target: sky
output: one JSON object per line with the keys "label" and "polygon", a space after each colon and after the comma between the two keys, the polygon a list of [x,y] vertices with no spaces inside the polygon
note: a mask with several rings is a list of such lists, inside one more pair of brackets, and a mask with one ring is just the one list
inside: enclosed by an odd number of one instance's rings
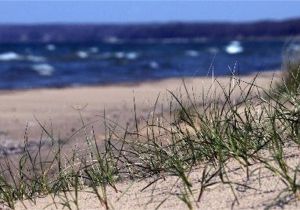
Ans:
{"label": "sky", "polygon": [[233,21],[237,22],[246,21],[266,20],[275,19],[277,20],[289,18],[300,17],[300,1],[213,1],[196,0],[192,1],[183,0],[179,1],[162,0],[160,1],[156,0],[116,1],[111,0],[109,1],[62,1],[58,0],[48,1],[41,0],[37,1],[20,0],[16,1],[13,0],[7,1],[0,0],[0,24],[13,24],[24,23],[28,24],[43,23],[133,23],[156,22],[189,21]]}

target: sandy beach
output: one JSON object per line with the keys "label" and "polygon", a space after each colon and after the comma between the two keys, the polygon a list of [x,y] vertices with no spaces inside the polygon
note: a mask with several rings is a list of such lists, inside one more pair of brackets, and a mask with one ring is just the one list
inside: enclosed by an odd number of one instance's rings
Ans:
{"label": "sandy beach", "polygon": [[[153,108],[156,99],[159,95],[159,104],[165,104],[166,110],[170,95],[169,90],[175,93],[184,92],[182,83],[183,79],[177,78],[131,85],[115,85],[109,86],[79,87],[56,89],[43,89],[8,91],[1,91],[0,94],[0,135],[1,139],[7,139],[15,141],[23,141],[23,137],[26,129],[30,140],[39,140],[41,132],[41,128],[38,121],[50,130],[53,130],[54,135],[63,139],[67,137],[82,126],[79,109],[86,123],[97,120],[95,128],[100,136],[103,131],[103,119],[104,109],[107,118],[114,120],[123,125],[132,120],[134,116],[133,107],[135,97],[137,115],[148,114]],[[200,97],[202,92],[204,92],[211,88],[212,78],[208,77],[197,77],[195,78],[185,78],[184,80],[188,89],[196,94]],[[272,78],[278,78],[279,73],[271,71],[265,73],[261,73],[256,80],[256,84],[267,89],[270,84]],[[230,77],[217,77],[218,81],[225,86],[229,83]],[[240,77],[241,80],[251,82],[254,75]]]}
{"label": "sandy beach", "polygon": [[[169,79],[160,81],[131,85],[122,85],[95,87],[78,87],[59,89],[42,89],[18,91],[6,91],[0,93],[0,111],[1,119],[0,124],[1,138],[22,142],[26,126],[29,139],[33,141],[38,140],[42,131],[38,121],[53,132],[54,137],[65,139],[82,126],[80,112],[85,123],[92,122],[98,138],[104,138],[103,114],[105,109],[106,117],[115,121],[120,125],[124,125],[128,122],[132,122],[134,117],[133,102],[135,98],[137,117],[141,118],[149,113],[153,108],[156,98],[160,97],[158,107],[167,106],[170,99],[169,90],[177,94],[183,91],[182,79]],[[237,167],[234,162],[228,166],[228,173],[232,180],[241,181],[254,189],[236,188],[240,200],[236,201],[229,185],[217,185],[208,190],[196,209],[229,209],[233,207],[239,209],[263,209],[272,204],[273,199],[285,188],[277,177],[267,171],[260,171],[252,175],[250,181],[245,178],[245,172],[243,168]],[[112,187],[107,189],[109,205],[116,209],[154,209],[165,199],[167,200],[161,204],[160,209],[184,209],[188,207],[176,196],[178,192],[182,192],[182,188],[175,177],[167,177],[166,180],[160,180],[146,190],[142,189],[154,180],[146,179],[139,181],[126,181],[117,184],[118,193]],[[58,195],[53,201],[53,194],[36,200],[36,204],[26,201],[17,203],[16,209],[62,209],[61,201]],[[204,77],[184,79],[187,89],[199,95],[211,88],[212,78]],[[100,204],[95,195],[90,193],[91,189],[85,188],[79,194],[79,209],[99,209]],[[254,83],[258,86],[268,88],[270,83],[280,79],[280,71],[270,71],[259,75]],[[193,189],[196,195],[199,190],[198,176],[204,170],[200,167],[194,169],[189,176],[193,183]],[[297,156],[300,155],[292,149],[289,161],[293,164],[298,164]],[[240,77],[242,86],[253,80],[254,75]],[[230,77],[218,77],[219,84],[226,86],[230,81]],[[297,203],[288,204],[288,209],[298,209]],[[215,90],[221,92],[220,87]],[[82,141],[79,137],[75,141]],[[74,198],[71,192],[70,199]],[[235,92],[237,98],[239,93]],[[173,187],[170,192],[170,185]]]}
{"label": "sandy beach", "polygon": [[[258,170],[252,174],[251,178],[247,179],[245,175],[245,169],[238,167],[236,163],[232,162],[228,167],[228,174],[231,180],[247,185],[249,187],[239,186],[234,186],[235,195],[229,185],[218,184],[208,188],[201,199],[201,202],[195,202],[192,209],[213,209],[215,210],[222,209],[283,209],[294,210],[299,209],[299,203],[293,201],[284,206],[284,201],[274,201],[279,194],[286,188],[278,178],[266,170]],[[111,209],[122,209],[126,210],[135,209],[135,210],[142,209],[172,209],[180,210],[181,209],[188,209],[185,203],[180,200],[178,196],[184,189],[182,184],[178,178],[170,176],[165,179],[161,179],[148,187],[146,187],[156,179],[149,179],[138,181],[129,181],[117,184],[117,193],[112,187],[107,187],[107,192],[109,207]],[[50,195],[37,199],[35,204],[27,200],[17,203],[16,209],[30,209],[34,210],[47,209],[63,209],[63,203],[65,199],[64,194],[59,195]],[[86,209],[93,210],[105,208],[99,201],[93,192],[91,188],[87,188],[79,193],[78,197],[79,209]],[[194,199],[197,199],[201,185],[199,180],[203,171],[203,167],[197,167],[188,175],[193,184],[193,189]],[[299,160],[297,158],[300,154],[290,150],[289,164],[298,164]],[[68,200],[70,198],[71,208],[77,208],[72,202],[75,197],[74,192],[68,193]],[[287,201],[291,200],[291,197],[287,197]],[[251,167],[252,170],[259,166]],[[237,195],[237,200],[234,199]]]}

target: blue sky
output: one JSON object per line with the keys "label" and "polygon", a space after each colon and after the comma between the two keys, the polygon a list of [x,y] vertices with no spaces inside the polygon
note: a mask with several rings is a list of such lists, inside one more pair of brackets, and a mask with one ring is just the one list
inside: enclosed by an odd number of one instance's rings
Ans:
{"label": "blue sky", "polygon": [[164,0],[160,1],[149,0],[127,1],[57,1],[27,1],[23,0],[15,1],[0,1],[0,23],[93,23],[120,23],[143,22],[158,22],[181,21],[252,21],[264,19],[282,19],[296,17],[300,17],[300,1],[244,1],[205,1],[201,0],[197,1],[168,1]]}

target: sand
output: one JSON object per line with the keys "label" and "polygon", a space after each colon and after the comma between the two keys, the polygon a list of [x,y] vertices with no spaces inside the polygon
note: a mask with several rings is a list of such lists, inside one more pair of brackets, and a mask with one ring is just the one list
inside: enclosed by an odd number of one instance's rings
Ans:
{"label": "sand", "polygon": [[[207,188],[204,192],[199,202],[192,202],[194,209],[284,209],[295,210],[300,208],[299,198],[296,199],[284,192],[285,186],[278,177],[271,173],[265,168],[260,169],[261,165],[258,164],[250,167],[250,171],[257,170],[247,179],[245,168],[238,167],[238,165],[235,161],[228,164],[228,176],[230,181],[242,184],[246,184],[248,187],[233,184],[229,185],[219,183]],[[145,209],[172,209],[177,210],[184,209],[188,209],[187,205],[178,198],[180,194],[185,192],[181,180],[174,177],[168,176],[165,180],[161,179],[153,184],[146,188],[156,178],[137,181],[127,181],[116,185],[117,192],[111,187],[107,187],[107,198],[110,209],[122,209],[126,210]],[[33,210],[50,209],[63,209],[63,203],[67,201],[66,197],[62,194],[56,196],[52,195],[36,199],[34,203],[27,200],[17,203],[16,209],[29,209]],[[79,209],[86,209],[93,210],[106,208],[100,202],[90,188],[86,188],[79,192],[77,201]],[[192,186],[193,197],[189,197],[191,201],[197,201],[201,185],[200,183],[203,167],[200,166],[192,171],[188,176]],[[290,157],[287,164],[295,165],[299,164],[299,150],[295,153],[293,148],[289,149]],[[67,197],[72,209],[76,209],[74,202],[75,195],[72,191]],[[283,200],[275,199],[280,195]],[[288,204],[283,205],[284,201],[289,201]],[[101,190],[99,187],[98,192],[103,195]],[[220,182],[218,178],[214,180]]]}
{"label": "sand", "polygon": [[[139,84],[89,87],[78,87],[59,89],[42,89],[18,91],[1,91],[0,96],[0,138],[16,142],[22,142],[25,130],[26,129],[30,140],[37,141],[40,137],[42,130],[38,122],[44,125],[48,129],[53,130],[53,135],[65,139],[82,126],[79,111],[82,115],[83,119],[86,123],[93,122],[98,137],[104,136],[103,115],[105,110],[106,116],[122,125],[133,121],[134,115],[133,102],[135,98],[137,116],[140,118],[148,114],[153,108],[156,98],[160,97],[158,107],[164,105],[166,110],[170,99],[169,90],[178,94],[184,92],[182,79],[168,79],[154,82],[147,82]],[[269,205],[284,187],[278,178],[274,178],[268,171],[261,171],[261,186],[257,181],[258,174],[252,176],[251,180],[246,180],[244,169],[235,170],[235,162],[229,166],[231,179],[245,182],[257,190],[234,187],[240,202],[233,203],[234,199],[231,189],[228,185],[217,185],[210,188],[195,208],[200,209],[229,209],[233,207],[239,209],[262,209]],[[114,209],[154,209],[164,199],[169,198],[161,205],[161,209],[186,209],[187,207],[178,197],[176,193],[180,192],[182,185],[173,177],[166,177],[166,180],[160,180],[146,190],[142,190],[152,179],[140,181],[128,181],[117,184],[118,193],[111,188],[107,188],[109,204]],[[53,195],[49,195],[36,200],[36,204],[26,201],[17,203],[16,209],[44,209],[63,209],[59,196],[54,199],[58,205],[53,205]],[[200,95],[209,89],[212,83],[212,78],[206,77],[185,78],[186,89]],[[79,209],[99,209],[103,208],[94,194],[88,193],[91,189],[87,188],[79,193]],[[272,71],[258,75],[255,84],[264,88],[269,88],[272,79],[280,80],[280,72]],[[198,179],[203,169],[199,166],[193,170],[190,176],[193,181],[193,191],[196,199],[199,192],[200,186]],[[228,85],[230,77],[219,77],[218,81],[223,85]],[[251,82],[254,75],[240,77],[242,81]],[[287,209],[298,209],[297,203],[290,203]],[[299,161],[292,157],[291,161]],[[170,186],[174,186],[170,193]],[[219,93],[222,89],[216,88]],[[237,98],[240,93],[236,92]]]}
{"label": "sand", "polygon": [[[56,135],[63,139],[68,137],[76,130],[82,126],[78,109],[80,110],[85,122],[98,121],[95,127],[99,129],[99,133],[103,133],[103,119],[104,109],[108,118],[123,124],[133,119],[133,97],[135,100],[138,115],[146,114],[153,109],[156,98],[160,95],[159,104],[164,104],[166,109],[170,98],[170,91],[178,93],[179,89],[183,90],[182,79],[167,79],[162,81],[152,82],[148,82],[132,85],[99,86],[93,87],[78,87],[58,89],[42,89],[11,91],[4,91],[0,92],[0,139],[8,139],[19,142],[23,142],[23,138],[26,128],[30,140],[39,140],[42,129],[38,122],[44,125]],[[189,90],[194,92],[200,96],[203,91],[205,92],[211,87],[212,79],[208,77],[197,77],[195,78],[185,78],[185,82]],[[257,85],[267,88],[274,74],[274,71],[260,74],[256,81]],[[229,83],[229,77],[219,77],[218,80],[224,85]],[[245,81],[252,81],[253,75],[240,77]],[[274,75],[278,77],[278,72]]]}

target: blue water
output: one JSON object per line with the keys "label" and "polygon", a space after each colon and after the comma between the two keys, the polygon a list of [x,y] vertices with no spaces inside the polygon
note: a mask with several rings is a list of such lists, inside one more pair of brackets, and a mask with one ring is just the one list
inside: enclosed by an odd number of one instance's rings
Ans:
{"label": "blue water", "polygon": [[275,41],[222,41],[182,40],[141,40],[133,42],[125,42],[114,40],[108,42],[94,43],[89,43],[57,44],[53,43],[45,44],[0,44],[0,89],[25,89],[30,88],[53,87],[79,86],[86,85],[104,85],[109,84],[138,82],[148,80],[154,80],[172,77],[195,76],[201,76],[208,75],[211,64],[214,70],[214,75],[229,75],[231,69],[235,66],[235,72],[241,75],[253,72],[277,69],[281,67],[284,42],[279,40]]}

